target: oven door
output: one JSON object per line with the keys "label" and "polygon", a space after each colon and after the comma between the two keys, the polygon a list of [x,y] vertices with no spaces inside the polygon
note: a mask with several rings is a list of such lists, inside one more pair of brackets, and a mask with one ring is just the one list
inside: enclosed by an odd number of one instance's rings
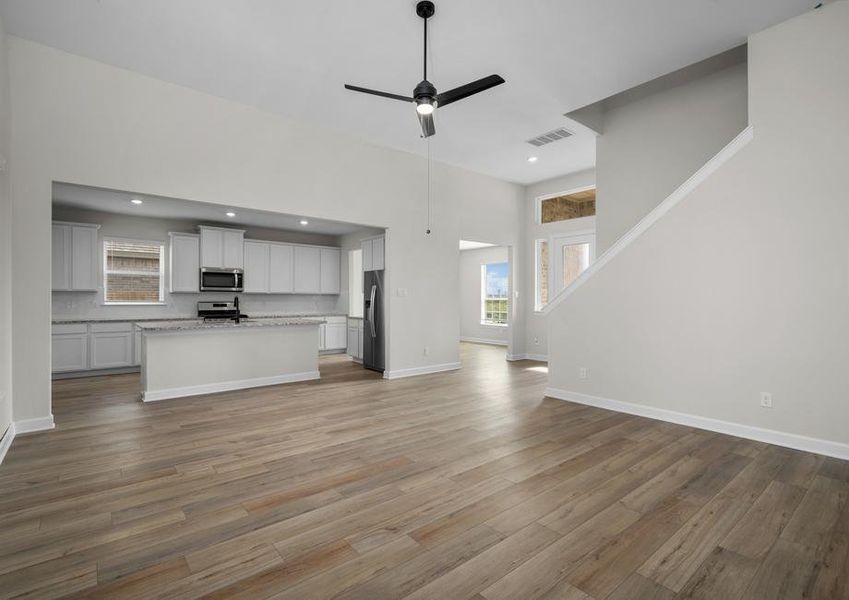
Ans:
{"label": "oven door", "polygon": [[239,292],[243,291],[243,272],[239,269],[224,269],[202,268],[200,271],[200,291],[228,291]]}

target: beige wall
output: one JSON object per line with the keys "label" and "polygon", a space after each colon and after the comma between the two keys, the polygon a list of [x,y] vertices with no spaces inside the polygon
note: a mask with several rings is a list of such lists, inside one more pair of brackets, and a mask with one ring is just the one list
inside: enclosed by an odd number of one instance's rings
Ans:
{"label": "beige wall", "polygon": [[433,235],[426,236],[426,162],[421,157],[378,147],[316,127],[15,38],[10,38],[10,73],[14,118],[12,132],[13,163],[12,198],[15,217],[12,254],[17,276],[13,299],[15,337],[28,340],[14,346],[13,374],[22,375],[14,410],[23,418],[46,417],[50,412],[50,190],[52,180],[158,195],[387,227],[387,289],[406,288],[407,296],[388,296],[388,368],[393,371],[450,364],[458,362],[459,315],[456,303],[437,301],[439,297],[458,297],[457,245],[461,234],[514,243],[519,237],[522,187],[436,163],[433,169]]}
{"label": "beige wall", "polygon": [[522,317],[524,324],[521,334],[521,348],[514,353],[544,360],[548,355],[548,329],[546,316],[534,310],[536,276],[534,246],[536,239],[547,239],[551,236],[596,229],[596,217],[588,217],[553,223],[539,224],[536,218],[536,204],[538,198],[595,185],[595,170],[587,170],[541,182],[527,187],[525,195],[524,232],[525,240],[522,246],[522,271],[525,276],[521,284],[521,296],[524,300]]}
{"label": "beige wall", "polygon": [[[9,165],[0,172],[0,437],[6,431],[12,420],[12,382],[11,378],[12,324],[11,314],[12,298],[11,284],[12,280],[11,245],[12,224],[11,219],[11,204],[8,174]],[[8,162],[10,155],[10,100],[7,55],[7,43],[2,22],[0,22],[0,157]]]}
{"label": "beige wall", "polygon": [[686,70],[646,84],[603,103],[602,132],[597,141],[597,249],[600,254],[681,184],[695,171],[739,133],[747,125],[747,101],[746,64],[741,63],[725,66],[730,60],[726,59],[719,63],[721,70],[705,75],[703,64],[692,67],[695,76],[687,77]]}
{"label": "beige wall", "polygon": [[460,331],[461,339],[474,340],[485,340],[507,344],[509,331],[507,327],[487,325],[481,325],[481,265],[491,263],[509,262],[508,249],[504,247],[492,247],[480,249],[461,251],[459,259],[459,273]]}
{"label": "beige wall", "polygon": [[[749,44],[750,111],[754,140],[553,311],[551,316],[550,387],[634,404],[639,407],[679,412],[764,430],[834,442],[849,456],[849,369],[849,302],[848,237],[849,143],[849,2],[833,3],[753,36]],[[773,393],[773,409],[758,406],[761,391]],[[580,366],[590,369],[587,380],[578,379]]]}

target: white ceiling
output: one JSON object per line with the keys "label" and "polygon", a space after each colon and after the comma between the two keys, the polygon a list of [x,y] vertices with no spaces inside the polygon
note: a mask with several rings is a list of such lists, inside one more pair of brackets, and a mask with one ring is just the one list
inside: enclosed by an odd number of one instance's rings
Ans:
{"label": "white ceiling", "polygon": [[[330,235],[343,235],[364,229],[361,225],[312,218],[308,216],[287,214],[239,208],[231,209],[237,216],[230,218],[225,215],[231,208],[221,205],[84,186],[62,183],[53,183],[53,200],[55,204],[83,209],[154,218],[189,220],[206,223],[215,223],[294,231]],[[133,199],[143,200],[141,205],[132,204]],[[302,219],[309,221],[305,227],[299,223]]]}
{"label": "white ceiling", "polygon": [[[437,135],[431,141],[434,159],[511,181],[529,183],[594,166],[594,135],[562,115],[745,42],[748,35],[814,7],[814,0],[437,0],[436,14],[429,24],[433,64],[428,77],[440,91],[495,73],[502,75],[508,83],[436,112]],[[347,91],[344,82],[408,95],[421,77],[421,21],[414,13],[415,0],[285,0],[0,0],[0,14],[9,33],[145,74],[365,138],[374,143],[421,154],[426,152],[411,105]],[[537,150],[523,141],[563,125],[577,132],[574,137]],[[536,164],[526,162],[531,154],[540,157]]]}

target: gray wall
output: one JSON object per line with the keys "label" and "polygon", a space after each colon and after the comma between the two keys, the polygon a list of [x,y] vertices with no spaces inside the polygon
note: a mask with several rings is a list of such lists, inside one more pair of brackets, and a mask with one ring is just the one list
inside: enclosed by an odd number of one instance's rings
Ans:
{"label": "gray wall", "polygon": [[508,262],[508,249],[503,247],[492,247],[481,249],[461,251],[459,260],[460,314],[460,332],[461,340],[480,341],[485,340],[507,345],[508,341],[508,327],[485,325],[481,325],[481,264]]}
{"label": "gray wall", "polygon": [[[602,132],[597,141],[597,254],[601,253],[664,199],[741,131],[747,125],[747,70],[742,49],[688,69],[669,75],[605,101],[602,107]],[[711,72],[711,65],[721,70]]]}
{"label": "gray wall", "polygon": [[353,137],[297,121],[10,36],[9,51],[13,114],[12,157],[12,199],[15,218],[12,248],[13,264],[19,274],[13,294],[13,336],[27,341],[14,344],[13,372],[24,378],[14,407],[25,419],[50,417],[50,252],[51,182],[60,181],[167,197],[192,199],[234,208],[279,211],[311,217],[387,227],[387,289],[407,289],[405,296],[387,296],[387,366],[390,374],[453,367],[459,363],[459,314],[457,304],[437,301],[440,296],[458,297],[458,245],[461,229],[464,237],[517,244],[523,191],[519,186],[438,163],[433,164],[433,233],[425,236],[427,163],[422,157],[371,145]]}
{"label": "gray wall", "polygon": [[[548,316],[554,335],[550,344],[550,385],[554,388],[773,431],[843,444],[843,453],[849,457],[849,369],[849,315],[849,269],[845,266],[849,250],[848,158],[849,152],[849,82],[845,71],[849,60],[849,2],[836,2],[753,36],[749,43],[750,108],[754,139],[676,207],[605,266]],[[759,407],[759,392],[773,393],[773,409]],[[589,379],[579,380],[579,367],[589,368]]]}
{"label": "gray wall", "polygon": [[[11,284],[12,280],[11,243],[12,228],[11,219],[11,205],[7,164],[6,169],[0,171],[0,437],[5,432],[12,420],[12,389],[11,372],[12,325],[11,316],[12,295]],[[0,22],[0,156],[8,162],[10,154],[10,117],[9,84],[7,61],[7,44],[2,22]]]}

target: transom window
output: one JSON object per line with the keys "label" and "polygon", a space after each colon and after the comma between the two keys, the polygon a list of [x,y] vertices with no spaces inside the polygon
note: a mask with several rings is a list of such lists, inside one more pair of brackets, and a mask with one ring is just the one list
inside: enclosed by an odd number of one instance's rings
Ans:
{"label": "transom window", "polygon": [[509,302],[508,289],[508,262],[481,264],[481,324],[485,325],[506,326],[508,322],[508,306]]}
{"label": "transom window", "polygon": [[537,221],[541,224],[553,223],[577,218],[595,216],[596,212],[596,191],[595,187],[591,187],[566,194],[549,198],[544,198],[539,200]]}
{"label": "transom window", "polygon": [[154,304],[163,302],[164,244],[157,241],[153,242],[108,238],[104,240],[104,298],[106,304]]}

